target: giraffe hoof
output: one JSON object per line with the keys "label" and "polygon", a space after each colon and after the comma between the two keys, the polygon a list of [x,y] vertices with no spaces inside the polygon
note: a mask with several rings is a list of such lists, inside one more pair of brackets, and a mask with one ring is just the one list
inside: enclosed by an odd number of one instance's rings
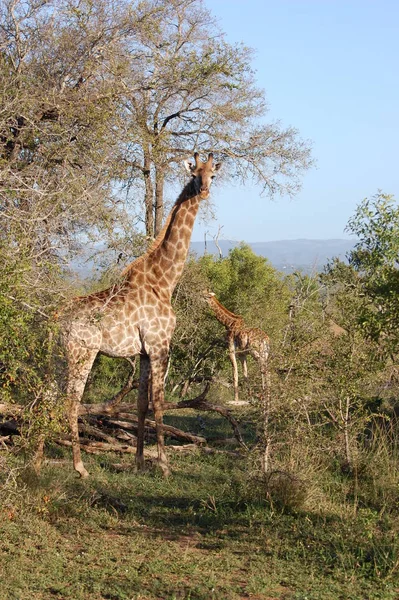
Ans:
{"label": "giraffe hoof", "polygon": [[85,468],[82,463],[82,465],[77,465],[75,468],[80,478],[85,479],[89,477],[89,473]]}
{"label": "giraffe hoof", "polygon": [[136,458],[136,461],[135,465],[136,469],[137,472],[141,472],[145,471],[145,464],[144,457],[143,457],[139,459]]}
{"label": "giraffe hoof", "polygon": [[170,469],[167,465],[160,463],[159,462],[159,466],[162,472],[163,477],[167,478],[168,477],[171,475],[171,471]]}

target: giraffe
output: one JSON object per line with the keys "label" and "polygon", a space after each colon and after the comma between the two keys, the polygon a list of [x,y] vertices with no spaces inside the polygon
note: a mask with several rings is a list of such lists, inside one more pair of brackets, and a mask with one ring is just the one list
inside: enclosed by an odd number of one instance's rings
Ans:
{"label": "giraffe", "polygon": [[243,373],[245,380],[248,381],[248,374],[246,357],[250,355],[258,362],[262,378],[262,389],[265,390],[265,386],[267,382],[267,363],[269,352],[269,338],[265,332],[258,328],[250,328],[246,327],[243,317],[230,311],[219,302],[213,292],[205,291],[204,297],[214,314],[217,320],[224,325],[227,331],[227,337],[229,356],[232,365],[233,373],[234,401],[238,403],[238,371],[236,357],[236,352],[242,365]]}
{"label": "giraffe", "polygon": [[175,326],[176,319],[171,304],[171,296],[181,276],[187,255],[194,223],[201,201],[209,198],[211,182],[222,165],[213,161],[213,153],[209,154],[206,162],[202,162],[197,151],[194,155],[195,163],[185,160],[185,165],[192,178],[185,186],[176,201],[161,231],[147,252],[125,268],[119,283],[103,291],[75,298],[66,319],[63,336],[68,366],[67,399],[74,468],[82,478],[89,476],[81,457],[78,428],[78,418],[79,406],[89,374],[97,354],[101,352],[110,356],[131,359],[138,354],[140,358],[140,374],[138,396],[138,425],[136,459],[136,467],[141,470],[144,466],[144,425],[150,398],[153,405],[156,423],[158,463],[165,477],[170,473],[164,446],[163,419],[164,383],[168,360],[170,342]]}

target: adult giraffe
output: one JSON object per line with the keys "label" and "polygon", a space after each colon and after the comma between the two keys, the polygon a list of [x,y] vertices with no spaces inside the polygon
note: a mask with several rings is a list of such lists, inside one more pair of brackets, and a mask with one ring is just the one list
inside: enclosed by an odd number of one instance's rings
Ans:
{"label": "adult giraffe", "polygon": [[111,356],[129,358],[140,354],[140,378],[138,394],[138,425],[136,463],[139,470],[144,467],[144,425],[150,398],[155,415],[159,464],[165,476],[170,473],[164,446],[163,419],[164,385],[170,342],[175,326],[176,319],[171,304],[171,296],[182,274],[189,247],[194,222],[201,201],[209,197],[211,182],[222,163],[213,163],[213,154],[209,154],[207,161],[203,163],[195,152],[195,164],[185,160],[185,165],[192,177],[176,200],[163,228],[147,252],[125,268],[119,284],[100,292],[76,298],[66,322],[64,336],[68,368],[67,394],[69,405],[69,420],[71,431],[74,469],[83,477],[89,476],[81,458],[78,428],[78,410],[88,376],[98,351]]}
{"label": "adult giraffe", "polygon": [[246,327],[243,317],[230,311],[218,301],[214,293],[206,290],[204,297],[214,314],[217,320],[224,325],[227,331],[227,337],[229,356],[232,365],[233,373],[234,399],[238,403],[238,371],[236,357],[236,352],[241,362],[245,380],[248,381],[248,375],[246,358],[249,354],[256,360],[260,368],[262,379],[262,388],[264,392],[268,383],[267,363],[270,346],[269,337],[264,331],[258,328],[250,328]]}

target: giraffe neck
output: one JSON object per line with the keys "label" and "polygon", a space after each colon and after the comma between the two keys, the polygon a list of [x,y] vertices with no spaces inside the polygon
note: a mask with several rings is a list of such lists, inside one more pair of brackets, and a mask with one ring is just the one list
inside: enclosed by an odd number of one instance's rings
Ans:
{"label": "giraffe neck", "polygon": [[152,280],[155,284],[159,284],[164,292],[171,296],[175,287],[181,276],[189,248],[192,231],[201,200],[192,180],[185,187],[176,201],[161,231],[145,255],[141,257],[128,266],[123,273],[134,280],[136,268],[141,267],[148,278]]}
{"label": "giraffe neck", "polygon": [[228,329],[230,329],[237,324],[242,321],[242,317],[230,311],[225,307],[213,296],[210,296],[207,300],[214,313],[216,318]]}

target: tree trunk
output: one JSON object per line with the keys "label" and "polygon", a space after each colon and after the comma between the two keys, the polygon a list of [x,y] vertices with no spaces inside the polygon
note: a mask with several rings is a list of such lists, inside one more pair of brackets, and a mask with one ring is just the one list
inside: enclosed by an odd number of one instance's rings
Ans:
{"label": "tree trunk", "polygon": [[151,174],[151,159],[150,154],[148,149],[144,154],[144,171],[145,193],[145,225],[146,235],[153,239],[154,236],[154,217],[153,210],[154,192]]}
{"label": "tree trunk", "polygon": [[164,211],[164,201],[163,197],[164,181],[164,171],[163,167],[156,167],[155,192],[155,230],[154,232],[155,238],[161,230],[163,225]]}

